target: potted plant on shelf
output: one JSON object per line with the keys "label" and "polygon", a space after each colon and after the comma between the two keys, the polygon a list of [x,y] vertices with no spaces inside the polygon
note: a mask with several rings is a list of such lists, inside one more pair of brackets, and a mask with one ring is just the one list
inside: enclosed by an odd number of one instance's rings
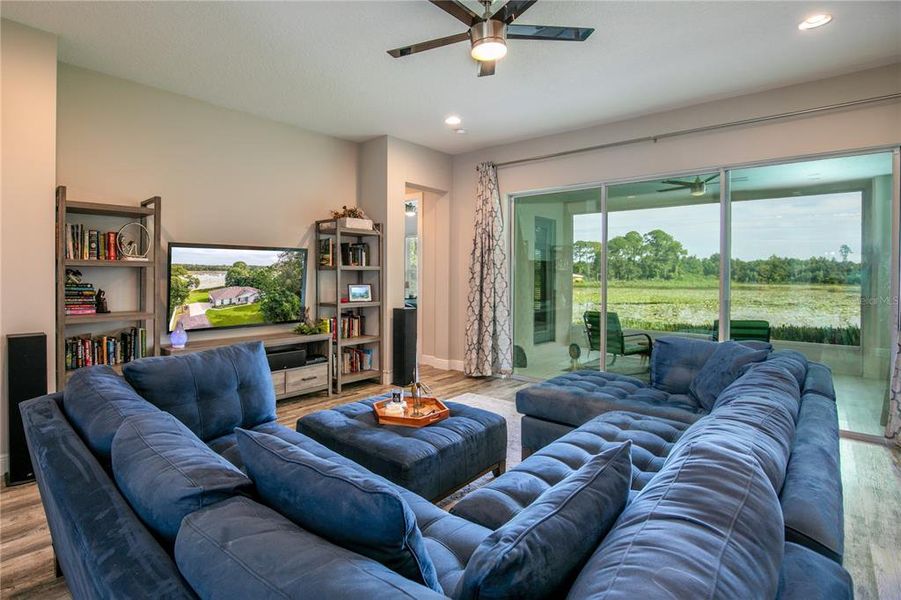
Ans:
{"label": "potted plant on shelf", "polygon": [[335,210],[331,211],[332,218],[335,219],[338,227],[353,229],[373,230],[373,221],[369,219],[363,210],[358,207],[352,207],[342,206],[341,210]]}

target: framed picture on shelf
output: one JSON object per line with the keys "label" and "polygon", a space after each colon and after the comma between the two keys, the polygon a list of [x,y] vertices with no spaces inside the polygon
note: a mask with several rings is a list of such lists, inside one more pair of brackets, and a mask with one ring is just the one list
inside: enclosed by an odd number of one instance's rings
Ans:
{"label": "framed picture on shelf", "polygon": [[330,238],[324,238],[319,241],[319,247],[318,251],[319,257],[319,266],[334,266],[334,240]]}
{"label": "framed picture on shelf", "polygon": [[348,303],[363,302],[372,302],[372,288],[371,284],[348,284]]}

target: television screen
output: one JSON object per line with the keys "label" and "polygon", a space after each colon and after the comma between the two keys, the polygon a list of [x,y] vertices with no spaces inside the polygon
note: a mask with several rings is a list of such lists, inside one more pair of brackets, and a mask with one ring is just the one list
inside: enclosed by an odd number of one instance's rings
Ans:
{"label": "television screen", "polygon": [[214,329],[298,322],[302,319],[305,295],[307,249],[173,243],[169,245],[169,296],[168,331],[173,331],[180,320],[186,330]]}

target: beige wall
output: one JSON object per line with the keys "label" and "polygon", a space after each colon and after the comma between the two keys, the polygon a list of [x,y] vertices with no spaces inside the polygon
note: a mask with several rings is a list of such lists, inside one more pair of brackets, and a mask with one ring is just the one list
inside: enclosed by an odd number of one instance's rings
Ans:
{"label": "beige wall", "polygon": [[[723,130],[591,152],[499,169],[499,183],[502,197],[519,192],[616,179],[649,176],[710,167],[901,143],[901,101],[807,117]],[[469,253],[472,237],[476,183],[475,166],[482,161],[501,162],[660,133],[826,105],[839,102],[901,92],[901,64],[705,104],[630,120],[478,151],[454,157],[454,199],[450,223],[451,237],[450,359],[459,361],[463,356]]]}
{"label": "beige wall", "polygon": [[391,380],[391,309],[403,307],[404,255],[404,235],[405,227],[404,200],[409,187],[425,192],[423,197],[421,293],[420,299],[422,330],[419,335],[424,362],[447,368],[449,331],[447,321],[449,292],[447,275],[450,261],[448,227],[451,208],[452,161],[449,155],[386,135],[361,144],[360,167],[360,205],[375,220],[384,223],[386,254],[384,263],[386,284],[382,300],[386,359],[381,365],[384,380]]}
{"label": "beige wall", "polygon": [[[315,265],[313,221],[329,217],[327,210],[357,203],[357,144],[314,133],[76,67],[59,64],[57,180],[73,199],[132,204],[157,194],[162,197],[163,244],[170,241],[308,247],[308,267]],[[127,290],[119,290],[109,281],[111,309],[128,309],[124,304],[133,301]],[[315,299],[315,273],[308,268],[307,300]],[[192,338],[236,335],[236,332],[189,333]],[[103,274],[90,274],[99,281]]]}
{"label": "beige wall", "polygon": [[7,413],[6,334],[42,331],[48,333],[48,389],[54,390],[53,345],[55,295],[54,288],[54,203],[57,79],[56,40],[54,36],[5,20],[0,21],[0,70],[2,74],[2,124],[2,186],[0,190],[0,331],[2,395],[0,402],[0,451],[5,459],[8,448],[6,417]]}

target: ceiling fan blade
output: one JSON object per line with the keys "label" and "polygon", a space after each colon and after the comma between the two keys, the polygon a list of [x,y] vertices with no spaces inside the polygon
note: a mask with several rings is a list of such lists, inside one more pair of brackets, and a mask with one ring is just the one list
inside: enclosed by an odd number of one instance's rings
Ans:
{"label": "ceiling fan blade", "polygon": [[479,61],[478,66],[478,77],[488,76],[495,75],[496,61]]}
{"label": "ceiling fan blade", "polygon": [[470,27],[481,20],[479,16],[459,1],[453,0],[429,0],[432,4],[448,13]]}
{"label": "ceiling fan blade", "polygon": [[510,0],[490,18],[502,21],[509,24],[517,18],[538,1],[536,0]]}
{"label": "ceiling fan blade", "polygon": [[704,183],[708,183],[715,179],[719,177],[719,174],[716,174],[709,177],[704,180]]}
{"label": "ceiling fan blade", "polygon": [[667,180],[661,180],[661,183],[677,186],[684,187],[690,187],[693,183],[679,180]]}
{"label": "ceiling fan blade", "polygon": [[594,32],[594,28],[565,27],[532,25],[510,24],[507,28],[507,39],[514,39],[545,40],[569,41],[584,41]]}
{"label": "ceiling fan blade", "polygon": [[681,191],[687,188],[680,186],[676,187],[674,187],[662,189],[658,189],[657,192],[658,192]]}
{"label": "ceiling fan blade", "polygon": [[456,43],[470,39],[470,35],[467,31],[463,33],[431,40],[424,42],[402,47],[387,51],[389,55],[398,58],[412,54]]}

